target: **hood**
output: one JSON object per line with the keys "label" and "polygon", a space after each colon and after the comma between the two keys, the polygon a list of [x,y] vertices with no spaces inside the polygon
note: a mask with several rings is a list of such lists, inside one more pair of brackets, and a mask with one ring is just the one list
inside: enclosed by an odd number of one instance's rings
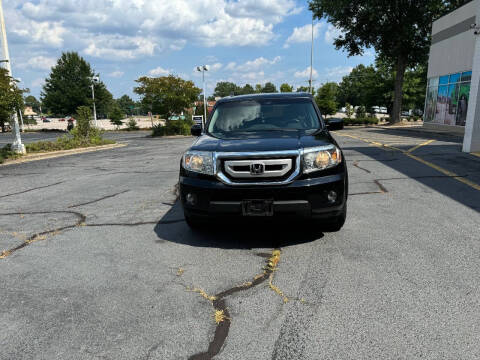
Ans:
{"label": "hood", "polygon": [[267,132],[249,133],[235,134],[235,136],[227,136],[223,138],[217,138],[210,135],[203,135],[192,145],[191,150],[200,151],[225,152],[259,152],[274,151],[297,150],[302,148],[306,148],[336,144],[327,132],[323,131],[314,135],[306,135],[301,132]]}

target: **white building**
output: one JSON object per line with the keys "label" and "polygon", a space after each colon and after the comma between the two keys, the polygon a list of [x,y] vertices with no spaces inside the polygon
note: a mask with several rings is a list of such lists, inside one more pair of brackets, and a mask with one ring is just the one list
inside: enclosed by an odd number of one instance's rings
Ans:
{"label": "white building", "polygon": [[480,0],[474,0],[433,23],[432,32],[432,41],[428,71],[428,84],[424,119],[426,128],[439,129],[451,132],[464,134],[464,140],[463,151],[468,152],[480,152],[480,96],[479,92],[480,70]]}

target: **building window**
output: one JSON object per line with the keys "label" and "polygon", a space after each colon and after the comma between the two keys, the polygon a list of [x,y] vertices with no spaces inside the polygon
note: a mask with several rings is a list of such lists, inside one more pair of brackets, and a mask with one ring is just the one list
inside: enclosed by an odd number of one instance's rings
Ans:
{"label": "building window", "polygon": [[458,126],[465,126],[467,114],[472,72],[466,72],[447,75],[435,78],[428,79],[427,94],[426,99],[424,121],[428,123],[434,123],[443,125]]}

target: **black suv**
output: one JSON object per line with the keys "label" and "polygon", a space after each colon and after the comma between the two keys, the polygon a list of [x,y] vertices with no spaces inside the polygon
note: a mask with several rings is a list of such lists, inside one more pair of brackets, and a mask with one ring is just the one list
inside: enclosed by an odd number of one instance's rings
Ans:
{"label": "black suv", "polygon": [[201,126],[192,126],[192,135],[200,136],[183,156],[180,168],[180,195],[186,221],[192,228],[213,217],[272,217],[293,216],[320,219],[326,231],[339,231],[347,218],[348,177],[346,163],[341,150],[328,131],[342,128],[344,123],[334,122],[327,127],[322,120],[321,114],[312,96],[305,93],[289,93],[285,94],[265,94],[230,97],[217,101],[204,131]]}

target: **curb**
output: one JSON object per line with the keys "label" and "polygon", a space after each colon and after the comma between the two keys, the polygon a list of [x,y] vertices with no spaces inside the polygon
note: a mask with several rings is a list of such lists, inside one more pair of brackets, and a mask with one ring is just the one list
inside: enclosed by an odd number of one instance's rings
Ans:
{"label": "curb", "polygon": [[8,160],[1,164],[0,163],[0,167],[5,166],[30,162],[53,158],[62,157],[79,154],[99,151],[103,150],[107,150],[124,147],[129,144],[121,143],[119,144],[113,144],[91,147],[75,149],[50,152],[42,153],[37,153],[30,155],[23,156],[22,158],[10,161]]}

